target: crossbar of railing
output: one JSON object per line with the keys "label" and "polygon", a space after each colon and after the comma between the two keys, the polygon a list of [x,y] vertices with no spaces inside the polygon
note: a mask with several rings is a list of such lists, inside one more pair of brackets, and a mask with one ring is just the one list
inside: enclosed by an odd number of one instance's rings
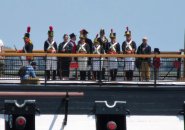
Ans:
{"label": "crossbar of railing", "polygon": [[12,97],[10,96],[19,97],[63,97],[67,95],[72,96],[84,96],[84,93],[82,92],[13,92],[1,91],[0,93],[0,97],[4,97],[4,96],[8,97],[8,96]]}
{"label": "crossbar of railing", "polygon": [[[161,51],[160,54],[179,54],[184,51]],[[4,49],[4,52],[7,53],[16,53],[16,50],[10,49]],[[33,50],[33,53],[44,53],[44,50]],[[154,53],[153,51],[152,54]]]}
{"label": "crossbar of railing", "polygon": [[158,55],[152,54],[148,55],[140,54],[65,54],[57,53],[53,54],[49,53],[1,53],[0,56],[6,56],[4,57],[8,56],[6,57],[10,56],[12,57],[23,56],[44,57],[116,57],[121,58],[128,57],[143,58],[152,58],[156,57],[165,58],[185,58],[185,55],[175,54],[156,54]]}

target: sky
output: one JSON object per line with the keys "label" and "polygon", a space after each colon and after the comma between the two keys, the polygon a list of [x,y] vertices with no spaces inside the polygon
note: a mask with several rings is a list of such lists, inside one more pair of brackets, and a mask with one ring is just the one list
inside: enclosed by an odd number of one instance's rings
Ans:
{"label": "sky", "polygon": [[4,42],[5,46],[13,48],[15,44],[18,49],[20,49],[24,46],[23,37],[26,30],[27,26],[31,26],[31,39],[34,45],[34,49],[43,49],[44,42],[47,38],[47,32],[51,24],[54,28],[55,38],[58,44],[63,41],[63,36],[66,32],[67,34],[74,33],[79,37],[79,31],[84,28],[89,31],[88,37],[93,40],[101,28],[105,28],[106,35],[108,38],[111,28],[116,32],[117,36],[117,40],[122,46],[122,42],[125,40],[124,33],[127,25],[132,32],[132,37],[138,47],[141,43],[142,37],[148,37],[148,42],[152,49],[158,47],[162,51],[178,51],[184,47],[185,18],[185,7],[184,9],[185,1],[183,0],[0,0],[0,37]]}

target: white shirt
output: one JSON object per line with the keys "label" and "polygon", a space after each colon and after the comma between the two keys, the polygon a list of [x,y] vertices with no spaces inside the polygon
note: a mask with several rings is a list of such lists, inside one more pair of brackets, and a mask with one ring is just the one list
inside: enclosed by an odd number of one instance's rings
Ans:
{"label": "white shirt", "polygon": [[2,51],[2,47],[4,47],[3,41],[0,39],[0,54]]}

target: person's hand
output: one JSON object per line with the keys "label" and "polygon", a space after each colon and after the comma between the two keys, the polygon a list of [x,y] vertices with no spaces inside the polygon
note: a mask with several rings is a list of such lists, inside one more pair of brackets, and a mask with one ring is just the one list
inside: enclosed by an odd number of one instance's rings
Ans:
{"label": "person's hand", "polygon": [[131,54],[133,52],[129,50],[128,52],[127,50],[127,54]]}
{"label": "person's hand", "polygon": [[56,50],[53,50],[50,52],[55,53],[56,53]]}
{"label": "person's hand", "polygon": [[20,53],[24,52],[22,51],[24,50],[18,50],[15,52]]}
{"label": "person's hand", "polygon": [[134,54],[135,52],[135,50],[132,50],[131,53]]}

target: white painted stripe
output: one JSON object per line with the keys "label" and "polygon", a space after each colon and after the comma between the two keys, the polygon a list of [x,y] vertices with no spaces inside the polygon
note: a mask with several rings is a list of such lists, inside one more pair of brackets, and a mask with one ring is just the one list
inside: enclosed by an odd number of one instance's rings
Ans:
{"label": "white painted stripe", "polygon": [[[180,117],[174,116],[128,116],[127,119],[127,130],[165,130],[163,129],[170,130],[183,130],[184,126],[183,122],[183,118],[181,115]],[[69,115],[67,125],[64,130],[88,130],[96,130],[95,120],[94,116],[80,115]],[[62,115],[39,115],[41,116],[36,116],[36,130],[63,130],[61,129],[64,116]],[[0,130],[4,130],[5,129],[4,120],[4,116],[2,115],[0,115]]]}

